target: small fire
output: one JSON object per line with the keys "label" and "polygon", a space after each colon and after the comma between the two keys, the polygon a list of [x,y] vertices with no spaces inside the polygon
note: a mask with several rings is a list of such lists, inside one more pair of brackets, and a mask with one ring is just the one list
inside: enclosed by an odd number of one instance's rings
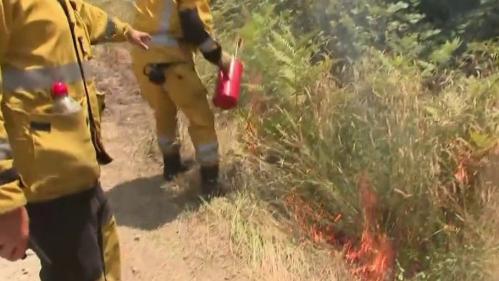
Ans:
{"label": "small fire", "polygon": [[359,180],[358,187],[360,194],[360,202],[363,209],[364,221],[364,226],[359,249],[351,247],[347,250],[347,260],[362,265],[354,272],[365,280],[374,281],[380,281],[389,280],[391,276],[391,272],[394,265],[395,255],[392,244],[388,236],[382,232],[376,219],[378,216],[377,208],[379,204],[378,199],[367,176],[363,174]]}
{"label": "small fire", "polygon": [[336,245],[337,241],[334,226],[332,223],[336,223],[341,219],[341,215],[334,216],[326,212],[322,207],[315,203],[307,201],[300,196],[291,193],[286,199],[287,206],[290,208],[295,216],[295,220],[299,226],[314,243],[326,243],[332,245]]}
{"label": "small fire", "polygon": [[345,258],[353,267],[352,273],[363,280],[368,281],[384,281],[392,279],[392,271],[394,267],[395,257],[395,253],[391,241],[387,235],[382,232],[377,221],[377,213],[378,199],[366,175],[360,177],[358,185],[360,196],[360,202],[363,209],[363,230],[360,241],[358,244],[354,237],[343,238],[334,227],[342,220],[342,214],[332,214],[323,207],[316,203],[307,201],[302,197],[294,193],[289,195],[286,199],[286,204],[292,211],[298,224],[307,237],[315,243],[325,243],[345,250]]}

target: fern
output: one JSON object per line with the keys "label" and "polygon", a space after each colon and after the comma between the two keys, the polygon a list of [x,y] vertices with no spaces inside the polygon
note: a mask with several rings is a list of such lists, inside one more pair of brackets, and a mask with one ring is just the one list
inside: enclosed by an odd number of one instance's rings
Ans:
{"label": "fern", "polygon": [[431,54],[430,59],[433,63],[439,64],[443,64],[447,63],[452,59],[455,52],[462,44],[463,43],[459,38],[455,38],[455,39],[451,41],[447,41],[438,49],[437,49]]}

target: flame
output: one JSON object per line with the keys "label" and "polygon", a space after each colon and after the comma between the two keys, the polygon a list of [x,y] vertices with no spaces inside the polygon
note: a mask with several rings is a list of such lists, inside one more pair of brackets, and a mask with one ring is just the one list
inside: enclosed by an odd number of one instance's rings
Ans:
{"label": "flame", "polygon": [[285,201],[287,206],[291,209],[295,220],[299,226],[308,238],[315,243],[326,243],[330,245],[343,248],[345,251],[345,258],[348,263],[352,265],[352,274],[366,281],[383,281],[392,279],[395,260],[395,252],[391,241],[387,235],[383,233],[377,222],[379,201],[367,177],[368,176],[362,175],[359,180],[358,187],[360,195],[360,201],[363,211],[363,230],[361,236],[360,242],[356,243],[355,237],[342,238],[339,234],[335,227],[343,218],[342,214],[332,214],[325,210],[325,208],[316,203],[308,201],[302,197],[294,193],[288,195]]}
{"label": "flame", "polygon": [[337,223],[341,219],[341,215],[334,216],[326,212],[322,207],[315,203],[306,201],[304,198],[293,193],[288,196],[285,201],[287,205],[291,210],[294,215],[294,218],[298,225],[311,240],[316,243],[326,243],[334,246],[337,242],[334,226],[330,222]]}
{"label": "flame", "polygon": [[395,252],[388,236],[383,233],[377,221],[379,201],[370,181],[366,175],[362,175],[359,180],[358,185],[360,196],[360,202],[363,209],[363,213],[364,223],[362,236],[358,249],[349,245],[347,252],[346,259],[351,263],[355,263],[359,265],[354,271],[354,274],[360,277],[364,280],[375,281],[379,281],[390,280],[391,278],[395,260]]}

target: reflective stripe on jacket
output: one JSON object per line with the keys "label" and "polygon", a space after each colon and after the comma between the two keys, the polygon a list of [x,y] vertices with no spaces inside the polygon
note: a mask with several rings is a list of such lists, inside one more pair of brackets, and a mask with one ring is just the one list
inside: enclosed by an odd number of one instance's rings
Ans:
{"label": "reflective stripe on jacket", "polygon": [[185,62],[192,62],[192,56],[197,47],[186,43],[183,39],[183,32],[181,27],[179,13],[188,9],[196,9],[208,33],[212,31],[213,23],[212,15],[210,10],[209,1],[205,0],[136,0],[136,11],[134,27],[149,33],[154,37],[147,52],[136,47],[132,48],[132,57],[145,57],[149,58],[148,63],[164,63],[184,61]]}
{"label": "reflective stripe on jacket", "polygon": [[152,34],[165,33],[174,38],[182,38],[183,36],[178,13],[181,11],[188,9],[196,9],[207,30],[211,31],[213,26],[213,20],[208,0],[203,0],[136,0],[136,10],[137,15],[133,26],[138,29]]}

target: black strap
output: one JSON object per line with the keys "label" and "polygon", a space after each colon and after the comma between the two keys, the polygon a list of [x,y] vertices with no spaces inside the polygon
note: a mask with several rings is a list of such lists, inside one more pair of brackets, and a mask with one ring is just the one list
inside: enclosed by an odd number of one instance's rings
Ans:
{"label": "black strap", "polygon": [[12,167],[13,168],[10,168],[1,172],[0,173],[0,185],[2,185],[10,183],[20,179],[19,175],[16,169]]}
{"label": "black strap", "polygon": [[84,72],[80,54],[78,47],[77,39],[70,19],[70,15],[66,3],[62,0],[58,0],[66,16],[73,43],[75,54],[78,62],[86,96],[87,100],[87,106],[88,112],[90,116],[90,128],[91,134],[96,151],[97,159],[99,163],[105,165],[111,163],[113,159],[104,151],[103,146],[96,132],[96,126],[94,121],[93,116],[91,105],[91,101]]}
{"label": "black strap", "polygon": [[194,9],[190,9],[184,10],[179,12],[180,25],[182,30],[183,36],[186,41],[197,46],[198,46],[211,37],[209,33],[206,30],[204,24],[199,15],[197,8],[192,8]]}

